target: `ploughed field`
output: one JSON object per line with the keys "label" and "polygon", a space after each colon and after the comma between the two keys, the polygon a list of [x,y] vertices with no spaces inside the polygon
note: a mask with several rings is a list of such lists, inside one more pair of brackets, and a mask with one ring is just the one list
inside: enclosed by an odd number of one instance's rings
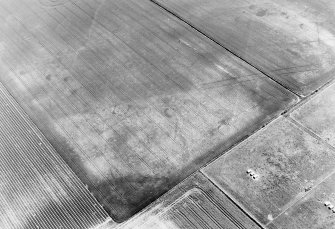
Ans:
{"label": "ploughed field", "polygon": [[74,228],[78,229],[87,228],[91,228],[103,223],[110,218],[107,214],[78,178],[57,153],[19,106],[2,85],[0,85],[0,177],[1,181],[0,186],[0,228],[8,229],[11,228],[19,229],[32,228]]}
{"label": "ploughed field", "polygon": [[150,1],[124,0],[103,1],[83,0],[56,1],[38,0],[0,0],[0,81],[25,111],[61,157],[115,221],[124,221],[192,173],[265,124],[296,102],[296,97],[282,86],[168,12]]}

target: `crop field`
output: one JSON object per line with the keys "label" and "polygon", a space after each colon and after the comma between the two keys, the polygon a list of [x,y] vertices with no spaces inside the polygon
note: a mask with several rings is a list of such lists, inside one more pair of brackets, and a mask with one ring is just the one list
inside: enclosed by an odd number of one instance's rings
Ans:
{"label": "crop field", "polygon": [[240,209],[223,193],[218,189],[202,174],[198,172],[192,175],[174,188],[166,195],[159,199],[154,206],[149,206],[138,218],[136,216],[124,224],[121,228],[124,229],[134,229],[132,228],[143,229],[153,228],[168,229],[190,228],[199,229],[205,228],[218,229],[226,228],[235,229],[260,229],[261,227],[254,221],[250,218]]}
{"label": "crop field", "polygon": [[297,101],[297,97],[283,87],[228,51],[150,1],[125,0],[101,1],[76,1],[17,0],[11,1],[0,0],[0,63],[0,80],[67,164],[115,221],[120,222],[129,218],[179,182],[270,121]]}
{"label": "crop field", "polygon": [[221,228],[228,225],[233,228],[334,228],[335,200],[334,194],[335,160],[335,102],[335,25],[335,2],[327,0],[78,0],[0,0],[0,228],[38,229],[67,228],[89,229],[132,228]]}
{"label": "crop field", "polygon": [[21,229],[30,228],[76,228],[78,229],[96,226],[106,221],[109,217],[96,200],[91,195],[84,185],[59,156],[25,114],[1,84],[0,86],[0,173],[0,228],[6,229],[9,228]]}
{"label": "crop field", "polygon": [[152,0],[200,31],[210,37],[235,54],[240,57],[295,93],[302,96],[307,96],[334,78],[334,60],[335,42],[333,22],[335,18],[334,10],[335,6],[334,1],[330,0],[315,1],[311,0],[258,0],[254,1],[244,0],[211,0],[207,1],[191,0]]}

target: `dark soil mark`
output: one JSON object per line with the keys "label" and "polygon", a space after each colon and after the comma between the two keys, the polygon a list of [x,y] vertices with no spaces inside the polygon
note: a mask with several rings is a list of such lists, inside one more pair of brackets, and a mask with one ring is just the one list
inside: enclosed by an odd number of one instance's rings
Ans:
{"label": "dark soil mark", "polygon": [[262,9],[260,10],[255,14],[259,17],[262,17],[266,15],[267,14],[267,10],[266,9]]}
{"label": "dark soil mark", "polygon": [[51,80],[52,76],[49,74],[47,74],[45,78],[49,81]]}
{"label": "dark soil mark", "polygon": [[100,183],[99,185],[93,187],[89,187],[89,189],[115,221],[122,222],[129,218],[149,204],[171,188],[179,180],[168,176],[164,177],[154,177],[148,176],[134,175],[118,178],[118,179]]}

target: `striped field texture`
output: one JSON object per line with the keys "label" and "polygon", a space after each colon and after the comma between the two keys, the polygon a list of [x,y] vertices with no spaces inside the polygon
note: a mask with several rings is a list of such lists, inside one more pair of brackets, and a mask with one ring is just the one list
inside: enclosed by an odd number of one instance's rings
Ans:
{"label": "striped field texture", "polygon": [[59,156],[52,147],[17,104],[2,85],[0,85],[0,202],[0,228],[4,229],[39,228],[57,229],[62,228],[73,228],[84,229],[93,228],[106,221],[109,217],[77,177]]}

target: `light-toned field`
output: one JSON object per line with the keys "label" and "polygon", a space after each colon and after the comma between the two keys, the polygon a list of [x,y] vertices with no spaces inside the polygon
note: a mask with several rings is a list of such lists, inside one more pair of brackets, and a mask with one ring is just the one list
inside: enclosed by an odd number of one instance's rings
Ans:
{"label": "light-toned field", "polygon": [[331,0],[256,0],[252,1],[246,0],[210,0],[206,1],[192,0],[153,0],[161,5],[225,47],[265,73],[275,80],[299,95],[306,96],[318,89],[327,82],[334,79],[335,49],[334,25],[335,13],[335,2]]}
{"label": "light-toned field", "polygon": [[[245,207],[258,221],[267,226],[273,222],[278,217],[287,213],[287,209],[289,209],[312,190],[316,188],[324,179],[334,173],[335,161],[335,151],[329,146],[309,133],[304,131],[304,128],[285,118],[280,118],[255,134],[209,166],[204,168],[204,172],[219,186],[228,193],[235,198],[236,202]],[[247,174],[248,169],[257,174],[257,178],[254,179]],[[322,206],[324,201],[320,200]],[[304,214],[308,214],[307,210]]]}

